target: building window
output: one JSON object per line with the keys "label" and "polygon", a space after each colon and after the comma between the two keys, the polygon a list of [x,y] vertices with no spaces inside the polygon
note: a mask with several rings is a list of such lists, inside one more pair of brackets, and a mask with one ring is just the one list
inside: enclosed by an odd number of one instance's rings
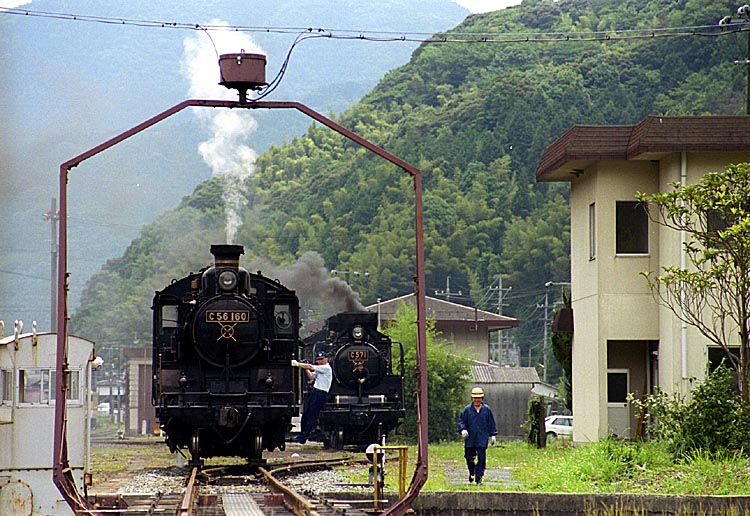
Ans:
{"label": "building window", "polygon": [[43,371],[40,369],[34,369],[28,370],[22,369],[18,371],[19,375],[19,403],[37,404],[44,403],[48,403],[49,395],[48,374],[47,377],[47,385],[44,385],[43,378]]}
{"label": "building window", "polygon": [[596,220],[595,203],[591,203],[589,206],[589,259],[591,260],[595,259],[596,255]]}
{"label": "building window", "polygon": [[[19,391],[19,403],[30,404],[43,404],[45,405],[54,403],[56,396],[55,385],[56,387],[56,374],[55,369],[48,368],[42,369],[33,368],[35,369],[21,369],[18,371]],[[80,402],[81,397],[80,392],[80,371],[76,370],[70,370],[66,377],[68,389],[67,392],[67,398],[69,402]]]}
{"label": "building window", "polygon": [[0,372],[0,401],[3,404],[11,404],[13,400],[13,371],[9,370],[4,370]]}
{"label": "building window", "polygon": [[[66,379],[67,387],[66,397],[69,402],[80,402],[81,397],[80,394],[80,371],[76,370],[72,370],[67,373]],[[55,370],[50,370],[50,400],[54,402],[56,398],[56,374]]]}
{"label": "building window", "polygon": [[635,201],[616,201],[616,254],[648,254],[648,215],[642,203]]}

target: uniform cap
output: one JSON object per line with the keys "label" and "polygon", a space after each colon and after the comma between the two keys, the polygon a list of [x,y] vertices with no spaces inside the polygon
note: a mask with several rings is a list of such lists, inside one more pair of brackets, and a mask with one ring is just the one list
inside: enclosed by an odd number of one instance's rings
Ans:
{"label": "uniform cap", "polygon": [[328,354],[324,351],[318,351],[316,354],[316,359],[318,359],[327,358]]}
{"label": "uniform cap", "polygon": [[484,393],[482,388],[480,387],[474,387],[471,391],[471,397],[484,397]]}

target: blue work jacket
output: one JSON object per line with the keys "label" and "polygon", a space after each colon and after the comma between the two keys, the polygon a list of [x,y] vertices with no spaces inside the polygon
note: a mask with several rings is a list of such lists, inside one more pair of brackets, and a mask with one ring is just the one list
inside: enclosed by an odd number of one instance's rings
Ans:
{"label": "blue work jacket", "polygon": [[462,411],[458,420],[458,425],[459,433],[465,429],[470,433],[464,443],[465,447],[472,447],[487,448],[489,437],[493,435],[497,435],[497,431],[494,416],[489,406],[483,402],[479,412],[474,408],[472,404],[468,404]]}

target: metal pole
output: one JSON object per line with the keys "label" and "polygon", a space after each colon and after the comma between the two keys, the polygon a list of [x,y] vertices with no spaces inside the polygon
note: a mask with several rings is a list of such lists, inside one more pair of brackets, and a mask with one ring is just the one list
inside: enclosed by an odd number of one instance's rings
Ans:
{"label": "metal pole", "polygon": [[544,330],[543,345],[542,349],[543,353],[543,380],[546,384],[547,380],[547,368],[548,326],[548,317],[549,301],[548,297],[549,295],[549,287],[546,287],[545,293],[544,316]]}
{"label": "metal pole", "polygon": [[746,115],[750,115],[750,30],[748,30],[746,62]]}
{"label": "metal pole", "polygon": [[[68,368],[67,339],[67,183],[70,170],[89,158],[148,128],[188,107],[204,107],[258,109],[292,108],[296,109],[397,166],[412,176],[415,193],[415,226],[416,260],[415,291],[417,310],[417,392],[418,458],[414,476],[405,497],[400,500],[382,514],[406,514],[428,476],[427,429],[428,422],[427,413],[426,317],[422,191],[421,174],[420,170],[308,107],[298,102],[245,102],[192,99],[184,101],[116,136],[61,164],[59,177],[60,207],[57,301],[57,400],[66,400],[66,385],[65,376]],[[66,434],[66,402],[55,404],[55,429],[53,459],[53,480],[73,511],[100,514],[77,491],[68,462]]]}
{"label": "metal pole", "polygon": [[57,284],[56,280],[57,276],[57,257],[58,253],[57,238],[57,219],[58,217],[56,203],[56,199],[52,197],[50,210],[51,234],[51,255],[50,294],[51,298],[50,309],[50,331],[54,334],[57,330]]}

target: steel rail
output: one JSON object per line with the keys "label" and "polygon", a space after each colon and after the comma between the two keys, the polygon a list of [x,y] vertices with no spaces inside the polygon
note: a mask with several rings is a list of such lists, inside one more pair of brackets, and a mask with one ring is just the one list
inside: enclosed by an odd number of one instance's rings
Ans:
{"label": "steel rail", "polygon": [[197,477],[199,468],[197,466],[192,468],[191,474],[187,483],[185,493],[181,501],[177,514],[179,516],[193,516],[194,512],[193,511],[198,491]]}
{"label": "steel rail", "polygon": [[270,472],[264,468],[260,467],[259,470],[262,473],[270,491],[274,494],[281,494],[285,503],[296,516],[321,516],[317,511],[317,504],[300,494],[285,485],[280,481]]}

